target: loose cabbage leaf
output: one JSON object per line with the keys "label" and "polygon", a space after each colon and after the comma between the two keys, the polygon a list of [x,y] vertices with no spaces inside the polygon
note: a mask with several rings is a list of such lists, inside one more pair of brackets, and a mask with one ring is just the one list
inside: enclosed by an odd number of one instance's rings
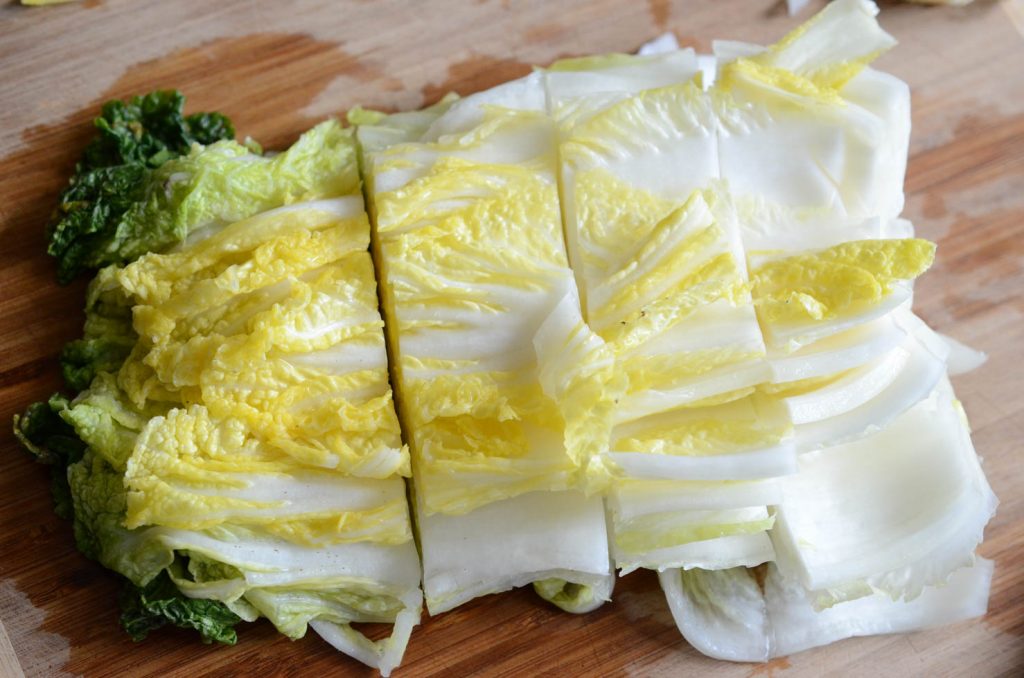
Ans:
{"label": "loose cabbage leaf", "polygon": [[121,624],[135,642],[144,640],[150,632],[169,624],[179,627],[198,631],[204,643],[216,642],[231,645],[236,643],[237,635],[234,626],[243,620],[220,601],[186,597],[174,584],[165,571],[142,588],[128,582],[121,596],[122,613],[120,617]]}
{"label": "loose cabbage leaf", "polygon": [[[146,195],[152,171],[171,159],[187,152],[193,144],[205,145],[235,136],[230,119],[218,113],[183,114],[185,97],[178,91],[157,91],[126,101],[111,101],[104,105],[101,115],[94,122],[98,134],[85,150],[67,187],[62,193],[47,229],[49,254],[58,259],[58,280],[65,285],[83,270],[123,262],[131,256],[121,250],[126,243],[117,237],[124,214]],[[148,249],[154,249],[157,242],[149,242]]]}
{"label": "loose cabbage leaf", "polygon": [[47,401],[34,403],[28,406],[22,415],[15,414],[13,420],[14,436],[36,460],[51,467],[51,490],[56,514],[65,519],[71,519],[73,512],[72,498],[67,475],[69,465],[77,462],[85,451],[86,445],[71,426],[63,420],[59,414],[69,406],[67,398],[59,394],[54,394]]}

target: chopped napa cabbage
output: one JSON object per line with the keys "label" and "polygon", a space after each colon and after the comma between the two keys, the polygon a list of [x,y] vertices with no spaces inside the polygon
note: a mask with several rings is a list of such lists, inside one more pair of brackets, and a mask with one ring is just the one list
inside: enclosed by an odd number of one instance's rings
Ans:
{"label": "chopped napa cabbage", "polygon": [[168,574],[164,573],[144,587],[136,587],[129,584],[121,596],[121,625],[135,642],[142,640],[152,631],[169,623],[182,628],[193,628],[199,632],[205,643],[215,641],[232,645],[238,640],[234,626],[245,618],[234,612],[230,606],[215,600],[187,597]]}
{"label": "chopped napa cabbage", "polygon": [[743,240],[752,272],[753,291],[767,345],[772,380],[757,389],[777,399],[795,426],[796,445],[802,452],[849,441],[872,430],[877,430],[930,393],[941,374],[945,348],[928,329],[906,327],[910,279],[929,265],[934,247],[930,243],[906,238],[914,233],[911,224],[902,220],[837,216],[820,209],[792,209],[759,197],[736,198]]}
{"label": "chopped napa cabbage", "polygon": [[127,529],[123,524],[126,504],[126,492],[123,485],[123,475],[101,456],[88,449],[82,459],[68,467],[67,474],[73,502],[74,530],[77,548],[84,554],[126,577],[136,585],[143,586],[148,583],[173,562],[173,553],[140,531]]}
{"label": "chopped napa cabbage", "polygon": [[[332,643],[334,634],[346,633],[364,652],[349,654],[387,673],[401,657],[412,626],[418,623],[421,604],[418,555],[411,539],[395,546],[362,542],[332,545],[306,546],[261,530],[229,525],[196,531],[153,526],[128,529],[123,525],[127,499],[121,474],[100,457],[89,452],[68,470],[75,506],[75,538],[82,552],[125,576],[138,587],[147,587],[167,571],[183,595],[221,603],[237,615],[250,621],[263,614],[288,636],[302,637],[308,624]],[[372,644],[350,628],[351,622],[393,622],[394,630],[389,638]],[[376,659],[364,653],[369,648],[381,655]],[[179,566],[183,557],[189,559],[187,568]]]}
{"label": "chopped napa cabbage", "polygon": [[773,399],[757,393],[719,404],[680,408],[621,424],[612,430],[610,461],[622,469],[627,469],[630,477],[712,480],[747,479],[780,475],[796,470],[790,438],[792,427],[783,408]]}
{"label": "chopped napa cabbage", "polygon": [[[161,167],[163,186],[126,212],[125,222],[148,231],[174,233],[178,246],[165,252],[131,253],[132,264],[104,269],[90,287],[85,341],[69,356],[74,378],[92,382],[73,402],[57,401],[53,408],[89,448],[67,471],[77,539],[82,551],[131,580],[135,602],[123,622],[136,637],[168,621],[198,627],[206,637],[233,640],[232,623],[265,616],[289,637],[301,637],[310,626],[337,647],[387,674],[399,661],[421,608],[420,570],[402,477],[412,472],[390,394],[386,349],[371,257],[369,223],[360,196],[353,134],[331,120],[306,133],[291,149],[271,158],[256,155],[229,141],[198,149]],[[350,625],[365,622],[394,623],[390,638],[373,643]]]}
{"label": "chopped napa cabbage", "polygon": [[969,564],[997,502],[986,481],[968,434],[966,421],[957,409],[948,381],[942,380],[932,394],[879,431],[860,440],[802,456],[799,473],[781,480],[783,495],[772,534],[780,571],[815,592],[818,607],[882,590],[894,598],[914,599],[925,586],[941,583],[955,568]]}
{"label": "chopped napa cabbage", "polygon": [[[765,398],[752,395],[753,386],[769,378],[764,344],[752,303],[735,209],[718,177],[715,119],[699,84],[701,65],[689,49],[660,56],[573,64],[574,72],[555,69],[546,74],[550,108],[559,125],[561,194],[567,249],[584,301],[587,320],[612,355],[624,389],[614,405],[610,446],[602,466],[612,474],[608,518],[614,561],[625,573],[638,567],[666,567],[714,562],[717,566],[754,565],[772,557],[772,546],[765,532],[773,523],[764,502],[737,497],[717,506],[651,505],[650,497],[687,497],[695,481],[767,477],[795,470],[794,448],[787,443],[792,429],[782,410]],[[643,489],[663,483],[664,491],[630,492],[625,485],[644,477]]]}
{"label": "chopped napa cabbage", "polygon": [[635,558],[649,551],[725,537],[763,533],[772,527],[774,520],[764,505],[737,509],[680,511],[647,514],[625,521],[613,523],[614,541],[614,552],[617,563],[625,558]]}
{"label": "chopped napa cabbage", "polygon": [[785,349],[769,349],[768,357],[772,375],[771,383],[777,384],[832,377],[836,374],[865,365],[880,355],[887,354],[905,341],[907,334],[890,315],[879,318],[830,335],[791,352]]}
{"label": "chopped napa cabbage", "polygon": [[878,8],[863,0],[844,0],[830,4],[823,12],[770,48],[754,54],[740,54],[745,50],[727,50],[720,61],[719,75],[708,94],[719,122],[718,153],[722,177],[738,195],[758,195],[789,206],[818,208],[853,216],[896,217],[903,205],[902,183],[909,135],[909,91],[904,83],[863,68],[866,64],[896,43],[873,20]]}
{"label": "chopped napa cabbage", "polygon": [[705,655],[719,659],[735,661],[767,661],[770,655],[770,629],[764,597],[754,577],[745,567],[714,570],[690,569],[668,569],[659,573],[659,579],[671,612],[680,632],[692,646]]}
{"label": "chopped napa cabbage", "polygon": [[85,321],[82,338],[68,343],[61,352],[60,360],[62,374],[66,383],[71,390],[80,392],[87,389],[99,372],[116,372],[128,356],[137,340],[132,324],[130,301],[116,282],[117,267],[109,266],[99,271],[97,275],[90,283],[86,294]]}
{"label": "chopped napa cabbage", "polygon": [[[887,435],[940,381],[950,348],[939,337],[907,320],[913,280],[932,264],[934,244],[914,238],[911,224],[899,219],[909,126],[909,95],[905,84],[865,66],[895,43],[873,20],[878,8],[866,1],[842,0],[768,50],[739,44],[716,46],[719,68],[713,81],[684,49],[659,62],[658,57],[576,60],[547,72],[548,106],[559,125],[561,193],[567,247],[588,323],[605,342],[624,381],[604,467],[613,474],[608,512],[613,554],[619,567],[725,568],[787,558],[803,544],[772,520],[794,510],[784,500],[731,499],[715,506],[661,505],[648,484],[660,483],[681,496],[698,491],[688,484],[702,480],[729,497],[728,482],[793,474],[784,487],[798,487],[812,458]],[[916,545],[931,544],[939,559],[930,567],[920,562],[835,582],[813,593],[821,605],[884,589],[908,595],[948,574],[976,544],[991,500],[976,487],[972,515],[945,545],[937,544],[939,530],[920,519]],[[638,482],[656,499],[624,488]],[[872,547],[859,543],[862,563],[869,560]],[[795,452],[809,453],[798,468]]]}
{"label": "chopped napa cabbage", "polygon": [[[911,351],[922,349],[913,342],[907,342],[907,347],[897,347],[881,355],[874,360],[861,366],[829,375],[796,381],[764,385],[785,407],[793,424],[798,425],[819,421],[843,414],[877,398],[895,382],[905,370],[912,359]],[[926,395],[931,389],[935,382],[927,384],[924,389]]]}
{"label": "chopped napa cabbage", "polygon": [[66,407],[60,411],[61,417],[73,427],[77,436],[99,456],[122,473],[134,448],[138,435],[152,417],[165,414],[168,409],[161,403],[150,403],[142,409],[136,407],[118,386],[114,375],[101,371],[94,378],[90,387],[81,393]]}
{"label": "chopped napa cabbage", "polygon": [[661,571],[671,568],[699,568],[707,570],[719,570],[737,567],[754,567],[775,559],[775,553],[768,531],[743,531],[725,536],[646,550],[635,554],[622,551],[613,544],[613,551],[616,565],[623,576],[636,569],[643,568]]}
{"label": "chopped napa cabbage", "polygon": [[302,465],[329,468],[360,477],[380,478],[409,473],[409,463],[391,402],[385,349],[368,246],[368,223],[358,197],[290,205],[231,224],[179,252],[146,255],[118,273],[119,282],[135,301],[134,325],[141,338],[118,375],[118,382],[135,404],[203,402],[213,417],[237,419],[265,447]]}
{"label": "chopped napa cabbage", "polygon": [[163,185],[154,171],[168,161],[198,147],[234,137],[233,124],[221,113],[196,113],[186,116],[183,112],[185,98],[178,90],[154,91],[125,101],[115,100],[105,102],[100,116],[93,120],[96,135],[84,150],[47,226],[48,253],[58,259],[58,282],[68,284],[82,269],[96,269],[111,264],[122,264],[144,251],[164,247],[174,242],[177,234],[160,228],[138,229],[127,213],[150,193]]}
{"label": "chopped napa cabbage", "polygon": [[358,128],[374,231],[373,248],[381,284],[397,396],[412,451],[415,507],[422,550],[427,607],[435,615],[484,594],[538,581],[537,592],[565,610],[584,612],[608,599],[612,586],[602,499],[575,490],[597,490],[606,474],[599,457],[607,448],[611,408],[619,389],[607,344],[583,322],[574,278],[565,254],[557,193],[555,127],[543,112],[545,97],[541,76],[533,75],[464,99],[447,99],[423,112],[382,117]]}
{"label": "chopped napa cabbage", "polygon": [[[571,313],[572,305],[559,303],[573,284],[561,240],[550,121],[537,111],[500,107],[502,92],[491,90],[477,104],[467,99],[452,104],[420,136],[374,151],[372,141],[364,149],[375,214],[375,245],[385,289],[384,306],[394,350],[397,385],[413,451],[418,499],[427,513],[465,513],[488,503],[538,489],[559,490],[572,487],[581,464],[575,451],[602,447],[601,439],[571,440],[565,437],[588,436],[588,429],[563,418],[569,411],[546,394],[532,340],[553,312]],[[383,132],[360,128],[360,137],[380,138]],[[588,417],[586,407],[571,407],[579,416]],[[527,85],[517,82],[502,87],[520,89]]]}
{"label": "chopped napa cabbage", "polygon": [[558,577],[533,581],[534,590],[539,596],[566,611],[576,614],[584,614],[594,610],[610,600],[614,586],[615,574],[608,574],[595,579],[586,584],[567,581]]}
{"label": "chopped napa cabbage", "polygon": [[927,397],[944,375],[944,356],[934,354],[931,348],[916,335],[906,337],[899,347],[891,350],[865,366],[851,370],[824,388],[796,398],[800,403],[787,402],[789,406],[796,405],[804,422],[794,427],[794,441],[798,451],[804,452],[851,441],[882,429],[904,412]]}
{"label": "chopped napa cabbage", "polygon": [[977,558],[972,566],[956,570],[942,586],[929,586],[912,601],[895,601],[883,593],[878,593],[818,611],[804,589],[792,580],[780,576],[775,568],[770,569],[764,588],[773,632],[773,655],[780,656],[827,644],[847,637],[909,632],[952,623],[985,615],[993,569],[993,561]]}
{"label": "chopped napa cabbage", "polygon": [[[374,194],[381,264],[389,292],[386,310],[396,352],[398,388],[416,458],[417,490],[426,512],[464,513],[478,506],[533,490],[565,490],[577,465],[564,450],[556,406],[544,394],[537,377],[537,359],[528,342],[563,295],[569,274],[561,247],[554,179],[544,171],[547,124],[541,116],[525,112],[501,112],[481,128],[446,144],[399,144],[371,157],[375,186],[388,182],[392,173],[423,173],[405,185]],[[465,156],[483,156],[489,152],[495,161],[471,160]],[[521,153],[540,155],[501,159],[501,155]],[[403,168],[405,162],[423,169]]]}
{"label": "chopped napa cabbage", "polygon": [[987,360],[987,355],[983,352],[972,348],[951,337],[944,335],[939,335],[948,346],[949,352],[947,358],[947,365],[949,374],[954,376],[972,371],[983,365]]}
{"label": "chopped napa cabbage", "polygon": [[[569,75],[561,72],[547,73],[551,111],[559,122],[563,211],[569,254],[579,282],[588,321],[615,355],[616,367],[627,383],[614,415],[617,427],[629,426],[652,415],[736,397],[768,377],[764,343],[753,310],[735,212],[724,185],[710,182],[718,177],[714,118],[699,87],[692,80],[699,68],[691,52],[684,51],[669,55],[680,61],[672,80],[651,84],[667,75],[664,66],[648,57],[633,64]],[[612,451],[651,452],[674,446],[669,441],[635,438],[619,444],[613,431]],[[668,433],[670,419],[656,423]]]}
{"label": "chopped napa cabbage", "polygon": [[[258,155],[247,147],[230,140],[220,141],[205,147],[194,146],[188,154],[169,160],[156,170],[143,198],[126,213],[119,227],[119,237],[140,243],[135,249],[121,249],[122,257],[130,261],[144,254],[179,243],[204,237],[206,230],[223,226],[269,209],[297,202],[336,197],[358,193],[359,182],[351,133],[334,120],[327,120],[305,133],[290,148],[277,155]],[[158,243],[139,237],[144,234],[164,234]]]}
{"label": "chopped napa cabbage", "polygon": [[643,44],[637,51],[637,56],[647,56],[674,52],[680,49],[679,41],[673,33],[667,32]]}
{"label": "chopped napa cabbage", "polygon": [[[933,332],[909,311],[913,280],[931,265],[935,248],[899,218],[909,130],[909,93],[903,82],[865,67],[896,42],[873,19],[878,9],[866,0],[838,0],[770,48],[716,42],[715,57],[698,57],[666,37],[636,56],[614,54],[576,59],[464,99],[451,95],[426,110],[392,115],[354,110],[368,205],[362,203],[354,135],[334,120],[318,125],[282,154],[266,157],[232,141],[211,142],[132,176],[131,204],[118,205],[116,260],[89,287],[85,335],[61,354],[65,378],[81,395],[50,400],[49,417],[80,439],[59,455],[43,450],[32,418],[15,419],[16,433],[39,457],[61,457],[81,551],[131,580],[135,597],[124,624],[135,637],[170,620],[232,643],[234,623],[264,616],[292,639],[312,628],[330,644],[387,675],[399,663],[424,601],[434,615],[476,597],[531,583],[541,597],[570,612],[589,612],[611,597],[613,567],[656,569],[682,635],[707,655],[756,662],[850,636],[911,630],[983,613],[992,567],[974,553],[996,505],[970,441],[966,419],[942,373],[978,365],[984,358]],[[391,637],[374,643],[352,624],[392,623]],[[389,383],[389,368],[411,449],[404,447]],[[409,513],[415,508],[424,584]],[[408,501],[402,475],[414,480]]]}
{"label": "chopped napa cabbage", "polygon": [[809,81],[806,86],[820,89],[840,88],[857,74],[871,61],[895,45],[896,41],[882,30],[876,19],[879,8],[867,0],[838,0],[759,54],[750,58],[756,65],[783,79],[788,75],[798,76]]}
{"label": "chopped napa cabbage", "polygon": [[412,539],[403,481],[396,477],[382,480],[353,478],[331,471],[296,468],[289,457],[265,448],[247,431],[243,419],[214,420],[205,407],[194,405],[187,410],[174,408],[166,416],[152,418],[138,437],[124,476],[128,491],[126,527],[157,524],[186,529],[205,529],[221,525],[261,525],[265,531],[298,543],[317,544],[359,541],[402,543]]}

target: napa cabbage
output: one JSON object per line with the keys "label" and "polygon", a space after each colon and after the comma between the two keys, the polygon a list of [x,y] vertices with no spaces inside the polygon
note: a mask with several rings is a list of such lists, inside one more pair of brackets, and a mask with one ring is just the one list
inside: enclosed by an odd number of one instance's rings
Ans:
{"label": "napa cabbage", "polygon": [[358,115],[364,122],[358,130],[374,228],[373,248],[379,273],[396,390],[412,453],[415,511],[423,551],[425,600],[432,614],[449,609],[477,596],[535,582],[539,593],[564,609],[586,612],[609,598],[611,581],[602,499],[583,494],[599,490],[607,473],[600,459],[607,448],[612,406],[620,389],[607,343],[584,322],[575,281],[563,243],[558,193],[555,127],[544,111],[545,93],[539,73],[463,99],[447,98],[423,112],[382,117]]}

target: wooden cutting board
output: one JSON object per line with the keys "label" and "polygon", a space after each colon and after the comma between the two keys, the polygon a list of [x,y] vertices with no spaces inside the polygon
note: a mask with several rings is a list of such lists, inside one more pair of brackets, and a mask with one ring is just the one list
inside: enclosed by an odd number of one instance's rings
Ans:
{"label": "wooden cutting board", "polygon": [[[44,248],[43,226],[103,101],[159,88],[179,88],[189,96],[189,110],[220,110],[235,119],[240,136],[252,135],[269,148],[284,146],[316,121],[358,104],[389,109],[420,107],[453,90],[464,94],[493,85],[565,55],[632,50],[663,31],[674,31],[682,43],[707,51],[714,37],[770,43],[812,12],[791,19],[775,0],[488,2],[295,2],[91,0],[72,5],[25,9],[7,0],[0,13],[0,676],[127,675],[368,675],[372,672],[335,652],[314,636],[292,643],[265,622],[245,626],[235,647],[202,646],[191,634],[168,629],[136,645],[117,627],[116,580],[73,550],[71,529],[51,512],[47,472],[18,449],[7,423],[23,406],[61,387],[55,361],[63,343],[81,333],[84,283],[59,288]],[[679,637],[653,574],[639,571],[621,580],[612,603],[585,617],[561,613],[525,591],[489,596],[433,619],[416,629],[399,675],[639,675],[814,676],[830,673],[884,675],[998,675],[1024,671],[1024,472],[1019,453],[1024,425],[1024,2],[979,1],[964,9],[884,4],[880,21],[902,44],[879,63],[912,85],[914,110],[906,212],[922,236],[939,242],[937,264],[917,285],[917,311],[933,326],[989,353],[987,365],[953,381],[973,423],[975,443],[1002,504],[980,551],[997,562],[989,614],[980,620],[911,635],[850,640],[764,665],[732,664],[706,659]]]}

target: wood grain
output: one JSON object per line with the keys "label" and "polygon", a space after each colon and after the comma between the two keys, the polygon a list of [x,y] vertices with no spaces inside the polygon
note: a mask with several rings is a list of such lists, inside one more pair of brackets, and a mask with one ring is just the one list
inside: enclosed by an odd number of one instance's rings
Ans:
{"label": "wood grain", "polygon": [[[452,90],[467,93],[502,81],[563,55],[630,50],[666,29],[674,31],[683,43],[707,50],[713,37],[769,42],[797,23],[774,0],[501,2],[293,2],[93,0],[73,5],[28,10],[7,2],[0,11],[0,424],[29,403],[60,387],[54,359],[63,343],[80,333],[83,284],[57,287],[52,262],[43,253],[43,223],[90,131],[88,123],[102,101],[160,87],[178,87],[190,95],[189,110],[220,109],[237,121],[238,129],[272,147],[286,144],[318,119],[359,104],[395,109],[421,106]],[[1024,428],[1024,70],[1021,2],[978,1],[963,9],[884,4],[881,23],[902,42],[880,65],[912,84],[914,127],[907,181],[907,210],[921,235],[939,242],[937,266],[917,285],[917,310],[931,325],[990,353],[986,366],[954,381],[973,423],[975,442],[1001,504],[981,551],[998,562],[989,611],[985,619],[917,634],[852,640],[760,666],[728,664],[704,658],[686,645],[672,623],[654,576],[640,571],[621,580],[613,603],[583,618],[559,613],[525,591],[487,597],[426,622],[415,632],[399,675],[610,675],[815,676],[827,674],[1013,676],[1024,667],[1024,468],[1018,461]],[[73,550],[70,526],[55,517],[49,505],[47,472],[18,450],[6,423],[0,427],[0,618],[26,676],[367,675],[371,673],[312,637],[292,643],[264,622],[245,627],[235,648],[202,646],[186,633],[170,629],[136,646],[117,627],[115,579]],[[0,642],[0,673],[10,675],[13,668]]]}
{"label": "wood grain", "polygon": [[24,674],[21,668],[19,661],[2,622],[0,619],[0,676],[7,678],[24,678]]}

